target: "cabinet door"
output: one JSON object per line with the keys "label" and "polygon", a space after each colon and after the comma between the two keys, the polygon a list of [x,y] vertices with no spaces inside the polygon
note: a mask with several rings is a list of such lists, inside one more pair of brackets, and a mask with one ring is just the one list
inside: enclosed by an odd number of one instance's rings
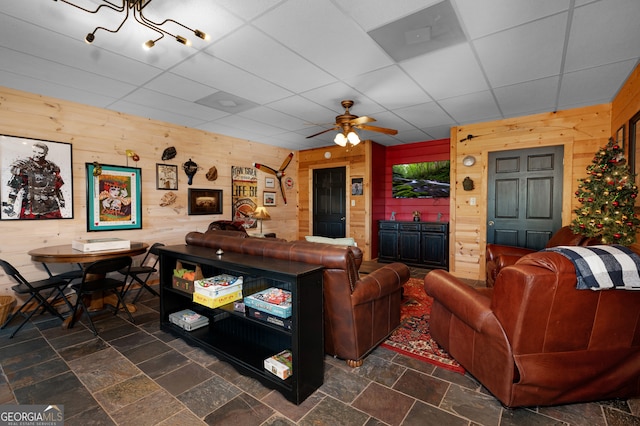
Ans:
{"label": "cabinet door", "polygon": [[420,233],[418,230],[408,231],[401,230],[399,234],[399,260],[403,262],[414,263],[419,263],[421,258],[421,250]]}
{"label": "cabinet door", "polygon": [[397,259],[398,255],[398,235],[397,230],[393,229],[392,230],[386,229],[379,229],[379,251],[378,256],[379,260],[388,260],[393,261]]}
{"label": "cabinet door", "polygon": [[446,238],[445,234],[438,233],[422,232],[422,261],[425,265],[441,267],[446,267],[447,263],[447,255]]}

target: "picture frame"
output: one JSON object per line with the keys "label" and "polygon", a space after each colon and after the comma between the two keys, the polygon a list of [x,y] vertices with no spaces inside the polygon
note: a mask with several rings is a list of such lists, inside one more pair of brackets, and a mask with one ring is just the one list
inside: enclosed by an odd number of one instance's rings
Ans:
{"label": "picture frame", "polygon": [[352,178],[351,189],[351,195],[354,196],[362,196],[363,194],[363,178]]}
{"label": "picture frame", "polygon": [[178,190],[178,167],[179,166],[175,165],[156,163],[156,189],[161,190]]}
{"label": "picture frame", "polygon": [[624,140],[625,126],[624,124],[617,130],[616,135],[616,142],[623,150],[624,146]]}
{"label": "picture frame", "polygon": [[274,191],[264,191],[263,194],[263,205],[266,206],[276,206],[276,192]]}
{"label": "picture frame", "polygon": [[188,188],[188,215],[198,215],[223,214],[223,202],[222,204],[223,191],[216,189],[198,189]]}
{"label": "picture frame", "polygon": [[[639,185],[640,181],[638,174],[640,170],[640,110],[629,120],[629,154],[628,158],[630,170],[635,176],[635,183]],[[640,207],[636,205],[635,208],[636,213],[640,213]]]}
{"label": "picture frame", "polygon": [[275,188],[275,178],[270,177],[266,177],[265,180],[265,187],[268,188]]}
{"label": "picture frame", "polygon": [[95,162],[85,164],[87,180],[87,231],[104,231],[142,229],[141,169],[137,168],[112,165],[103,165]]}
{"label": "picture frame", "polygon": [[[0,220],[29,220],[74,219],[72,144],[68,143],[0,134],[0,163],[1,169],[0,197],[2,206],[0,208]],[[34,163],[34,158],[42,155],[46,165],[35,168],[29,166]],[[32,177],[36,177],[36,169],[41,185],[37,186],[31,186]],[[41,197],[30,197],[30,194],[37,194]],[[20,175],[16,175],[15,171],[19,171]]]}

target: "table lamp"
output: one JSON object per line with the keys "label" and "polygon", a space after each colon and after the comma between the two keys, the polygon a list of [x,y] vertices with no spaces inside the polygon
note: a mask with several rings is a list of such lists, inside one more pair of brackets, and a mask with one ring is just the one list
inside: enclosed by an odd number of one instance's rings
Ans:
{"label": "table lamp", "polygon": [[270,220],[271,218],[269,214],[264,206],[259,206],[261,207],[257,207],[253,214],[254,218],[259,220],[260,222],[260,234],[262,234],[263,233],[262,228],[262,224],[263,220]]}

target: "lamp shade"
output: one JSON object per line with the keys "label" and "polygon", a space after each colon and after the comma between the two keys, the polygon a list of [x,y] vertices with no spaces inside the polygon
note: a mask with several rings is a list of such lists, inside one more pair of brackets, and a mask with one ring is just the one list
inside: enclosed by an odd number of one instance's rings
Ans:
{"label": "lamp shade", "polygon": [[269,214],[264,206],[259,206],[261,207],[257,207],[253,214],[253,217],[257,219],[264,220],[270,220],[271,218]]}

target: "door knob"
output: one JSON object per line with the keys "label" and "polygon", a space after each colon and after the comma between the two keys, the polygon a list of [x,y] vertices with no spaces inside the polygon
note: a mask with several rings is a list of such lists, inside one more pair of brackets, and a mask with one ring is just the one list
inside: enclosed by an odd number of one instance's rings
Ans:
{"label": "door knob", "polygon": [[489,227],[490,226],[494,226],[495,222],[491,220],[488,222]]}
{"label": "door knob", "polygon": [[346,220],[346,217],[340,217],[342,218],[339,220],[344,221]]}

